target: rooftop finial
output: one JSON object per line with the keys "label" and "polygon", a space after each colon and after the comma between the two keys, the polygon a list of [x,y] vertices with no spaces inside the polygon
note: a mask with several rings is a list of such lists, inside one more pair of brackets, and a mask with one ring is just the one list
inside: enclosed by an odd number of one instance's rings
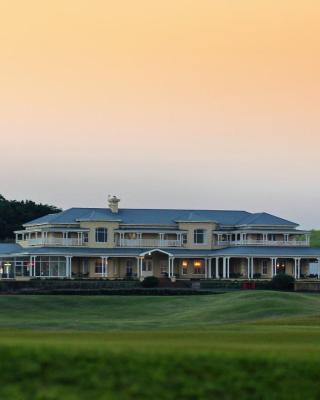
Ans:
{"label": "rooftop finial", "polygon": [[113,195],[114,196],[109,195],[108,197],[108,201],[109,207],[112,213],[118,213],[118,204],[120,201],[120,199]]}

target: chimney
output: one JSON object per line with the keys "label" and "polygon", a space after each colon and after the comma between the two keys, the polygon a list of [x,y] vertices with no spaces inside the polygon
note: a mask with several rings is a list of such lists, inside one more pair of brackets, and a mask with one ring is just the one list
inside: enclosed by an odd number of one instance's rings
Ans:
{"label": "chimney", "polygon": [[109,195],[108,200],[109,207],[112,213],[118,213],[118,203],[121,201],[115,196],[110,196]]}

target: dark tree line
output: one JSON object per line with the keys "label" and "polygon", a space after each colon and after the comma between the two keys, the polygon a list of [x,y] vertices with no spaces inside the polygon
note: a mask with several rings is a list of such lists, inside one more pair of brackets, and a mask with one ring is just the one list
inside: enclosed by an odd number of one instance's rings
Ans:
{"label": "dark tree line", "polygon": [[56,213],[62,210],[54,206],[43,204],[37,204],[34,202],[29,200],[23,201],[9,200],[5,199],[1,194],[0,196],[0,241],[11,241],[15,236],[13,231],[23,229],[22,225],[25,223],[37,218],[41,217],[50,213]]}

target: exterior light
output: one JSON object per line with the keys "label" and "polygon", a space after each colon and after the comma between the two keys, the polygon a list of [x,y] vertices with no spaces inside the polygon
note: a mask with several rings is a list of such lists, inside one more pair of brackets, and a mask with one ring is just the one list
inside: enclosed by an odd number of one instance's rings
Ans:
{"label": "exterior light", "polygon": [[183,268],[184,267],[187,267],[188,266],[188,262],[184,260],[182,263]]}
{"label": "exterior light", "polygon": [[194,261],[194,267],[201,267],[202,266],[202,262],[200,261]]}

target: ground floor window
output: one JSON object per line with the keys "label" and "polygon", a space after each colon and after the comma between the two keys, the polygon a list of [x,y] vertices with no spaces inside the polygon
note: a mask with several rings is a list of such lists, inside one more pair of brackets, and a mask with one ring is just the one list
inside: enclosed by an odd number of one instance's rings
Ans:
{"label": "ground floor window", "polygon": [[133,276],[133,269],[134,261],[130,259],[126,261],[126,276],[130,277]]}
{"label": "ground floor window", "polygon": [[194,260],[193,265],[193,273],[196,274],[203,274],[205,273],[204,268],[204,264],[203,260]]}
{"label": "ground floor window", "polygon": [[152,270],[152,260],[143,260],[142,267],[142,271],[147,272],[151,272]]}
{"label": "ground floor window", "polygon": [[262,265],[262,273],[263,275],[267,275],[268,273],[268,260],[263,260]]}
{"label": "ground floor window", "polygon": [[104,269],[103,266],[104,268],[102,261],[96,261],[95,264],[95,274],[103,274],[104,270],[103,272]]}
{"label": "ground floor window", "polygon": [[187,260],[183,260],[182,263],[182,274],[184,275],[188,274],[188,262]]}
{"label": "ground floor window", "polygon": [[35,267],[35,276],[40,277],[66,277],[66,258],[62,256],[52,256],[48,257],[42,256],[36,258]]}
{"label": "ground floor window", "polygon": [[281,259],[280,258],[277,262],[276,266],[277,274],[284,274],[286,271],[286,264],[287,264],[286,260]]}

